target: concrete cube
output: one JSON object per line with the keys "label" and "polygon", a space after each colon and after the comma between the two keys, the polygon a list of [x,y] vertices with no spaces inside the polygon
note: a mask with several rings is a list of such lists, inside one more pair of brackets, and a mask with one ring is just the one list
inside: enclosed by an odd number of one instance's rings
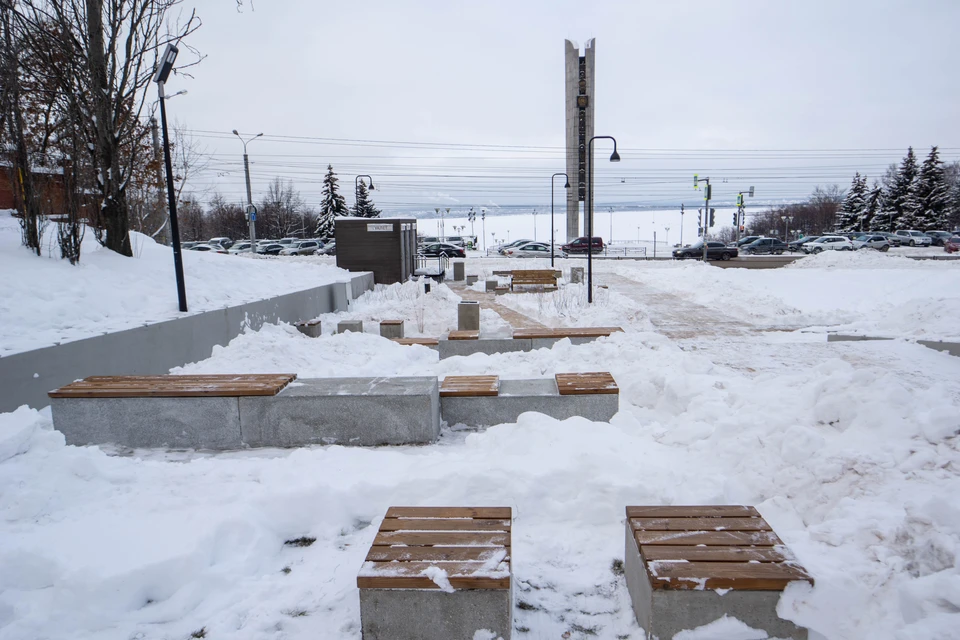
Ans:
{"label": "concrete cube", "polygon": [[111,444],[134,448],[160,448],[231,449],[241,447],[241,433],[237,397],[145,397],[141,398],[50,398],[54,428],[63,433],[68,445]]}
{"label": "concrete cube", "polygon": [[298,331],[309,337],[315,338],[321,336],[321,321],[317,320],[307,322],[299,322],[295,325]]}
{"label": "concrete cube", "polygon": [[436,377],[396,377],[392,378],[347,378],[299,379],[274,396],[253,396],[240,398],[239,411],[243,443],[248,446],[292,447],[313,444],[331,444],[369,446],[431,443],[438,439],[440,430],[439,385]]}
{"label": "concrete cube", "polygon": [[499,396],[456,397],[441,397],[441,416],[449,424],[463,424],[469,426],[490,426],[503,423],[513,423],[524,412],[535,411],[561,420],[576,416],[599,422],[607,422],[619,411],[619,394],[608,394],[560,395],[554,378],[528,380],[500,380]]}
{"label": "concrete cube", "polygon": [[647,575],[646,565],[642,558],[628,517],[626,524],[625,558],[624,565],[626,582],[638,624],[646,631],[648,638],[668,639],[685,629],[693,629],[710,623],[726,615],[737,618],[751,627],[766,631],[770,637],[803,640],[808,638],[807,630],[779,617],[776,610],[782,591],[729,590],[722,595],[715,590],[671,589],[653,589]]}
{"label": "concrete cube", "polygon": [[485,281],[485,291],[489,293],[490,292],[495,292],[499,283],[498,279],[489,279]]}
{"label": "concrete cube", "polygon": [[495,638],[510,640],[512,629],[512,589],[482,589],[460,590],[450,593],[432,589],[360,589],[360,603],[362,634],[363,640],[475,640],[477,630],[493,631]]}
{"label": "concrete cube", "polygon": [[480,306],[478,302],[474,301],[461,301],[458,305],[458,330],[463,331],[480,331]]}
{"label": "concrete cube", "polygon": [[454,281],[464,281],[465,277],[465,264],[462,260],[453,262],[454,276]]}
{"label": "concrete cube", "polygon": [[398,321],[381,321],[379,327],[381,336],[387,338],[393,339],[394,338],[404,338],[404,325],[402,320]]}
{"label": "concrete cube", "polygon": [[466,285],[470,285],[474,284],[479,281],[478,280],[479,277],[476,275],[467,275],[466,278]]}
{"label": "concrete cube", "polygon": [[570,272],[570,283],[582,283],[584,280],[584,267],[571,267]]}
{"label": "concrete cube", "polygon": [[362,333],[363,331],[363,323],[359,320],[347,320],[338,322],[337,333],[343,333],[348,331]]}

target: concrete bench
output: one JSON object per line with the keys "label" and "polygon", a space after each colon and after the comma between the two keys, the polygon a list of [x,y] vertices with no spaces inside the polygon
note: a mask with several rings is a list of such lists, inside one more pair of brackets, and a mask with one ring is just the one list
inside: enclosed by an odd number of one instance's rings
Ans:
{"label": "concrete bench", "polygon": [[625,576],[637,621],[650,638],[672,638],[678,631],[700,627],[726,615],[737,618],[751,627],[764,630],[772,637],[807,639],[807,630],[777,616],[776,610],[782,591],[792,581],[813,582],[772,529],[752,506],[635,506],[626,508]]}
{"label": "concrete bench", "polygon": [[557,282],[558,276],[554,270],[515,270],[511,272],[510,290],[513,291],[515,286],[538,286],[544,288],[557,288]]}
{"label": "concrete bench", "polygon": [[473,640],[477,631],[485,629],[506,640],[510,639],[512,630],[511,509],[507,507],[390,507],[357,577],[360,600],[362,636],[363,640]]}
{"label": "concrete bench", "polygon": [[467,356],[477,353],[491,354],[518,351],[529,351],[542,348],[550,348],[558,341],[567,338],[574,344],[582,344],[623,331],[621,327],[584,327],[586,328],[538,329],[515,329],[512,338],[488,338],[469,341],[457,340],[451,337],[439,341],[438,347],[441,359],[456,356]]}
{"label": "concrete bench", "polygon": [[167,447],[223,450],[245,447],[290,447],[317,444],[334,444],[367,446],[434,443],[439,437],[440,425],[438,382],[435,377],[355,378],[296,379],[294,374],[273,375],[207,376],[134,376],[110,378],[89,378],[50,393],[55,428],[64,434],[68,445],[113,444],[128,447]]}
{"label": "concrete bench", "polygon": [[515,422],[523,412],[534,411],[562,420],[574,416],[580,416],[597,422],[607,422],[619,411],[619,389],[610,373],[587,373],[583,374],[556,374],[554,378],[522,380],[500,380],[498,376],[446,376],[440,386],[441,417],[449,424],[461,424],[478,427]]}
{"label": "concrete bench", "polygon": [[447,340],[478,340],[480,334],[479,330],[456,330],[448,332]]}
{"label": "concrete bench", "polygon": [[380,321],[379,326],[380,336],[392,339],[397,338],[404,339],[404,321],[401,319],[385,319]]}
{"label": "concrete bench", "polygon": [[414,345],[419,345],[429,347],[437,347],[439,344],[439,339],[435,338],[412,337],[410,338],[391,338],[392,341],[398,344],[407,346]]}

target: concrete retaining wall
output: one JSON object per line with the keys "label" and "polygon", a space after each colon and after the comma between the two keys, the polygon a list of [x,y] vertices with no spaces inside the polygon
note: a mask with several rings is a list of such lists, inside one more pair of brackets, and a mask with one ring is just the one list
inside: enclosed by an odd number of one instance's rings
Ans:
{"label": "concrete retaining wall", "polygon": [[348,280],[254,302],[193,315],[7,356],[0,358],[0,412],[12,411],[23,404],[38,408],[51,404],[46,392],[81,378],[93,375],[134,375],[165,374],[172,368],[209,357],[214,346],[227,344],[246,327],[257,329],[266,324],[307,320],[324,313],[347,310],[348,302],[374,287],[373,274],[365,272],[353,276]]}

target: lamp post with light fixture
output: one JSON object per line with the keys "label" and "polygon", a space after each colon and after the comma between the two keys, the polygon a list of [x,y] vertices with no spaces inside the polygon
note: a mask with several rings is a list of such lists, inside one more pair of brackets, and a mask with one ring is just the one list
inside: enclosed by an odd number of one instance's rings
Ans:
{"label": "lamp post with light fixture", "polygon": [[245,175],[247,200],[247,207],[246,216],[248,221],[248,225],[250,240],[250,247],[251,253],[256,253],[256,234],[255,230],[256,214],[256,207],[253,205],[247,149],[247,144],[260,137],[264,134],[260,132],[245,142],[236,129],[231,132],[240,139],[243,145],[244,151],[243,155]]}
{"label": "lamp post with light fixture", "polygon": [[587,190],[587,239],[588,287],[588,303],[592,303],[593,299],[592,292],[592,262],[593,244],[592,240],[593,236],[593,172],[592,145],[595,139],[609,139],[613,141],[614,147],[610,160],[612,162],[620,162],[620,157],[617,151],[617,143],[615,138],[611,136],[592,136],[588,142],[587,165],[587,177],[588,181]]}
{"label": "lamp post with light fixture", "polygon": [[555,267],[555,249],[554,220],[554,181],[556,177],[561,175],[565,177],[565,183],[564,188],[569,189],[570,187],[568,175],[564,172],[559,172],[551,175],[551,255],[551,267]]}

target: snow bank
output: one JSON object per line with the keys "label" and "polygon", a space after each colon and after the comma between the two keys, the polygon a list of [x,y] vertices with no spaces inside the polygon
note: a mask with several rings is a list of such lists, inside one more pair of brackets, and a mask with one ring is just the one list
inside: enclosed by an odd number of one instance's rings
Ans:
{"label": "snow bank", "polygon": [[[0,270],[7,275],[0,284],[0,356],[178,317],[179,313],[171,249],[135,232],[130,234],[136,257],[126,258],[100,247],[90,231],[85,235],[81,263],[76,267],[61,259],[52,238],[56,231],[47,230],[45,255],[38,257],[20,246],[20,233],[17,221],[9,216],[0,216]],[[190,313],[212,310],[318,286],[346,278],[348,273],[329,264],[184,251],[185,286]]]}

